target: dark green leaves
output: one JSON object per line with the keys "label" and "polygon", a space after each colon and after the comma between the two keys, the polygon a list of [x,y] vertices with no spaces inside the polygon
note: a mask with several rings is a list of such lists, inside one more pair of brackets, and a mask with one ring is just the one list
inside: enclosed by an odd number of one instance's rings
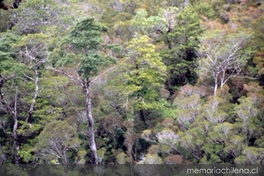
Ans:
{"label": "dark green leaves", "polygon": [[77,23],[75,27],[71,31],[68,36],[64,39],[61,46],[63,50],[58,52],[63,52],[62,57],[57,60],[56,65],[59,66],[70,66],[69,65],[76,67],[78,73],[80,77],[87,78],[97,75],[104,65],[105,66],[114,61],[113,57],[105,56],[104,51],[103,53],[104,48],[103,46],[104,42],[102,37],[102,33],[108,30],[102,25],[91,18],[86,18]]}

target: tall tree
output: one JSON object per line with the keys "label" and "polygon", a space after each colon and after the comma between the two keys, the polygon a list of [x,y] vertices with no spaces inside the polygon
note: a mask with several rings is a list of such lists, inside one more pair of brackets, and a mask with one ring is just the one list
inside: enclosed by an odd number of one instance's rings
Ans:
{"label": "tall tree", "polygon": [[216,30],[214,31],[209,31],[203,35],[200,39],[201,43],[199,49],[199,54],[201,59],[199,60],[198,73],[202,79],[207,78],[213,78],[214,82],[214,94],[215,96],[219,85],[222,88],[230,78],[237,76],[242,70],[247,63],[250,58],[251,51],[246,48],[252,36],[249,32],[241,31],[235,33],[231,33],[227,31],[220,31]]}
{"label": "tall tree", "polygon": [[170,90],[171,96],[175,91],[177,86],[181,86],[189,83],[193,84],[196,80],[196,74],[194,70],[195,66],[196,54],[195,54],[197,45],[198,46],[199,42],[197,38],[201,35],[202,31],[200,24],[200,20],[198,14],[193,6],[189,6],[180,10],[175,7],[160,11],[160,15],[164,18],[165,23],[164,27],[159,30],[162,38],[167,47],[161,50],[161,55],[165,64],[167,65],[168,69],[168,75],[166,81],[166,89]]}
{"label": "tall tree", "polygon": [[18,89],[16,84],[15,89],[16,90],[13,90],[14,86],[10,87],[12,88],[6,88],[11,85],[7,85],[10,81],[14,81],[15,82],[16,77],[21,71],[23,67],[23,64],[18,63],[15,57],[15,55],[11,45],[15,43],[19,38],[20,37],[7,33],[3,33],[0,37],[0,59],[1,57],[0,64],[0,103],[1,111],[3,111],[9,116],[12,118],[12,132],[11,132],[13,140],[12,142],[13,144],[13,162],[17,164],[19,163],[19,144],[17,131],[18,125]]}
{"label": "tall tree", "polygon": [[141,120],[145,123],[145,119],[144,110],[151,109],[156,109],[159,93],[159,87],[160,89],[164,80],[166,70],[166,66],[162,62],[160,55],[155,50],[155,45],[151,44],[150,38],[146,36],[140,36],[132,40],[129,44],[127,48],[128,52],[128,59],[126,63],[126,71],[122,77],[126,81],[123,90],[124,95],[129,98],[127,99],[133,102],[133,112],[139,112],[139,116]]}
{"label": "tall tree", "polygon": [[33,71],[34,72],[34,76],[28,75],[24,72],[24,76],[28,79],[34,82],[34,88],[35,90],[33,96],[28,113],[28,117],[26,118],[26,122],[27,122],[31,119],[39,92],[39,83],[40,75],[39,70],[41,66],[42,68],[47,61],[48,50],[47,52],[47,40],[48,36],[42,33],[38,33],[36,34],[29,34],[25,36],[22,37],[20,41],[13,45],[14,49],[15,47],[17,51],[17,57],[21,63],[24,63],[28,68],[28,69]]}
{"label": "tall tree", "polygon": [[[98,23],[92,18],[86,18],[77,23],[75,27],[71,30],[69,34],[63,41],[61,45],[61,49],[62,57],[59,56],[57,60],[55,60],[55,66],[60,67],[57,69],[53,69],[67,76],[72,80],[77,82],[83,89],[85,93],[86,97],[86,112],[88,123],[88,132],[89,144],[91,151],[92,156],[91,161],[93,163],[98,164],[98,160],[96,143],[95,141],[94,118],[92,114],[91,91],[91,84],[93,80],[93,76],[96,76],[103,67],[114,61],[113,57],[104,55],[102,46],[103,46],[102,32],[105,32],[107,29],[102,25]],[[68,68],[63,67],[68,65]]]}
{"label": "tall tree", "polygon": [[[70,11],[75,8],[74,4],[67,0],[63,2],[59,0],[54,1],[50,0],[32,0],[30,1],[25,1],[12,13],[13,17],[9,24],[9,28],[18,32],[21,34],[25,34],[43,32],[45,31],[50,34],[55,31],[53,29],[59,28],[62,35],[62,29],[68,28],[69,26],[73,24],[73,18],[78,19],[79,15],[77,14],[81,11],[74,10],[76,12]],[[71,16],[65,14],[72,14]],[[52,26],[52,29],[48,28]],[[20,0],[15,0],[18,1]]]}
{"label": "tall tree", "polygon": [[70,150],[76,150],[80,145],[80,141],[78,138],[77,129],[73,126],[72,126],[65,121],[53,121],[48,124],[45,127],[38,137],[38,142],[36,146],[36,148],[40,151],[38,152],[41,158],[52,163],[52,161],[55,161],[62,164],[68,164],[72,162],[70,161],[69,160],[69,155],[66,153]]}

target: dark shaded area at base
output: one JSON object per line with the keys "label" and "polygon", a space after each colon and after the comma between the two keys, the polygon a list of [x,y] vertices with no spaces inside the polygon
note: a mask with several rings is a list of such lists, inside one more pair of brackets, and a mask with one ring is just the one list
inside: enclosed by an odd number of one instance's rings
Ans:
{"label": "dark shaded area at base", "polygon": [[[264,165],[233,165],[227,164],[209,165],[194,165],[190,164],[186,165],[116,165],[112,164],[106,165],[46,165],[41,165],[34,166],[28,165],[0,165],[0,176],[174,176],[178,175],[182,176],[203,175],[203,176],[207,175],[234,175],[241,176],[245,175],[264,176]],[[225,171],[225,174],[222,172],[220,171]]]}

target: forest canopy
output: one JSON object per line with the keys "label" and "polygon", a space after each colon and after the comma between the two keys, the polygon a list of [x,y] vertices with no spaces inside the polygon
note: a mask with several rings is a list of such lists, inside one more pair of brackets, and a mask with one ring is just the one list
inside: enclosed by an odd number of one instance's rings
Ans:
{"label": "forest canopy", "polygon": [[127,164],[181,164],[188,163],[211,164],[229,163],[234,164],[264,164],[264,20],[264,2],[259,0],[149,0],[32,0],[22,1],[0,0],[0,164]]}

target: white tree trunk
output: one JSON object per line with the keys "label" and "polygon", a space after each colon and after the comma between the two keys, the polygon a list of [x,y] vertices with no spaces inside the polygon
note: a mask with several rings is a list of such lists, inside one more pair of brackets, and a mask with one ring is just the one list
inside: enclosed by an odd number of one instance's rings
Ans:
{"label": "white tree trunk", "polygon": [[19,156],[18,154],[20,149],[19,147],[19,143],[17,133],[18,124],[17,113],[17,105],[18,99],[17,101],[18,94],[18,90],[16,86],[16,90],[15,95],[14,107],[11,106],[4,98],[4,94],[2,91],[2,89],[5,83],[9,80],[13,79],[14,75],[11,75],[10,77],[4,78],[0,76],[0,101],[2,105],[5,109],[6,112],[12,116],[14,122],[13,125],[12,135],[13,137],[13,147],[14,153],[13,158],[14,156],[14,162],[15,164],[19,164]]}
{"label": "white tree trunk", "polygon": [[38,83],[39,81],[38,68],[36,67],[34,72],[35,74],[35,78],[34,82],[35,86],[35,91],[33,99],[28,113],[28,118],[27,116],[26,122],[28,122],[28,121],[32,116],[35,104],[36,104],[36,100],[38,96],[39,92],[39,87]]}
{"label": "white tree trunk", "polygon": [[189,0],[185,0],[184,5],[185,9],[189,4]]}
{"label": "white tree trunk", "polygon": [[14,149],[14,160],[15,164],[19,164],[19,155],[18,155],[20,148],[19,150],[19,145],[17,133],[18,124],[17,113],[17,104],[18,90],[16,86],[15,100],[14,105],[13,118],[14,122],[13,127],[13,133],[14,145],[13,143]]}
{"label": "white tree trunk", "polygon": [[217,76],[214,80],[215,80],[215,81],[214,85],[215,83],[214,88],[214,95],[215,97],[217,92],[218,86],[218,82],[217,78],[218,80]]}
{"label": "white tree trunk", "polygon": [[94,120],[92,114],[91,94],[90,89],[90,81],[87,79],[85,79],[83,84],[86,96],[86,111],[88,122],[88,133],[89,145],[92,152],[92,163],[94,164],[98,164],[98,158],[96,144],[94,134]]}

